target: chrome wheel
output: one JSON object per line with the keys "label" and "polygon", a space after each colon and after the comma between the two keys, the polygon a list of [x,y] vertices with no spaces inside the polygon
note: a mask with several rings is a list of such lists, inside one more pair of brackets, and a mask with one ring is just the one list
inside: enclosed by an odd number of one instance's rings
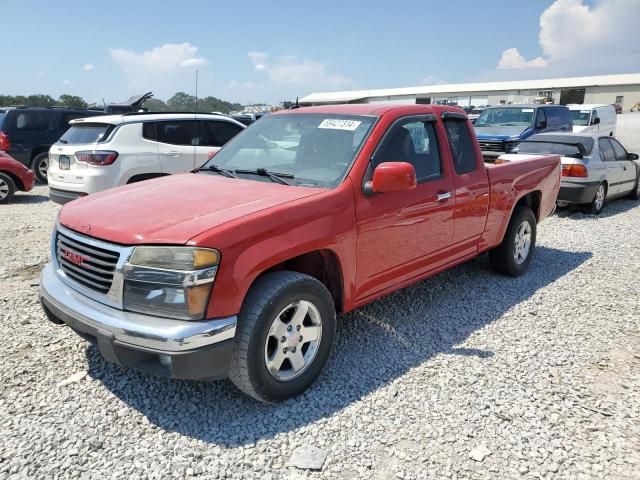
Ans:
{"label": "chrome wheel", "polygon": [[531,237],[532,229],[529,222],[525,221],[517,229],[514,241],[513,250],[513,257],[516,264],[519,265],[523,264],[526,260],[528,258],[531,246]]}
{"label": "chrome wheel", "polygon": [[6,199],[9,195],[10,191],[10,187],[9,185],[4,179],[0,178],[0,200],[2,200]]}
{"label": "chrome wheel", "polygon": [[596,211],[600,211],[603,207],[605,199],[605,188],[603,184],[600,184],[596,192],[596,195],[594,201],[594,206]]}
{"label": "chrome wheel", "polygon": [[46,157],[39,161],[39,162],[37,166],[39,174],[40,174],[41,178],[46,179],[47,179],[48,163],[48,157]]}
{"label": "chrome wheel", "polygon": [[266,366],[270,374],[278,380],[288,381],[302,374],[312,363],[318,351],[322,335],[322,321],[319,311],[310,301],[300,300],[290,304],[281,311],[273,321],[269,330],[265,345],[264,357]]}

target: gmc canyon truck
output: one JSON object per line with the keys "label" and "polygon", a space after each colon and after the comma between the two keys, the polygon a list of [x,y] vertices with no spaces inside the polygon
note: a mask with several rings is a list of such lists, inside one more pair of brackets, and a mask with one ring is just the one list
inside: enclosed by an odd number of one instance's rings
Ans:
{"label": "gmc canyon truck", "polygon": [[560,182],[560,157],[548,156],[497,165],[485,165],[471,124],[461,109],[447,106],[341,105],[298,109],[266,116],[228,143],[197,172],[172,176],[113,189],[70,202],[62,208],[51,241],[52,260],[41,272],[40,300],[50,321],[66,324],[95,346],[106,359],[122,365],[163,373],[175,378],[209,380],[229,377],[242,391],[263,402],[276,402],[303,392],[318,377],[330,354],[336,329],[336,312],[346,312],[486,252],[495,271],[514,276],[524,273],[533,258],[538,223],[553,212]]}

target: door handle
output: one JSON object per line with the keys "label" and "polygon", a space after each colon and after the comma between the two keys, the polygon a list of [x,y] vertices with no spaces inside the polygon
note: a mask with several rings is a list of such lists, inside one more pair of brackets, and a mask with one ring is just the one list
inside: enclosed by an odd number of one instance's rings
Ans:
{"label": "door handle", "polygon": [[163,153],[166,155],[175,157],[179,156],[180,152],[176,151],[168,151]]}
{"label": "door handle", "polygon": [[450,192],[438,192],[437,195],[437,201],[440,202],[446,201],[452,197],[452,193]]}

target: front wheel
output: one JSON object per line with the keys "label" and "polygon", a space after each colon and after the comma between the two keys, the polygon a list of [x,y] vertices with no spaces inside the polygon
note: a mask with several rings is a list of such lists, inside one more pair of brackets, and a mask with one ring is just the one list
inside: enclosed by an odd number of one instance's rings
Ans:
{"label": "front wheel", "polygon": [[634,200],[639,200],[640,198],[640,173],[639,173],[636,179],[635,187],[629,195],[629,199],[630,198]]}
{"label": "front wheel", "polygon": [[303,392],[317,379],[329,357],[335,336],[336,323],[334,302],[327,288],[315,278],[297,272],[279,271],[267,274],[257,280],[248,293],[240,312],[229,376],[231,380],[240,390],[258,400],[268,403],[281,401]]}
{"label": "front wheel", "polygon": [[529,207],[516,207],[516,208],[508,226],[505,236],[501,244],[497,247],[489,252],[490,263],[493,269],[500,273],[516,277],[522,275],[527,269],[532,259],[535,247],[537,229],[536,218],[533,212]]}
{"label": "front wheel", "polygon": [[33,159],[32,164],[32,170],[34,171],[37,181],[44,184],[48,184],[47,177],[47,173],[49,162],[49,157],[48,153],[43,153],[38,155]]}

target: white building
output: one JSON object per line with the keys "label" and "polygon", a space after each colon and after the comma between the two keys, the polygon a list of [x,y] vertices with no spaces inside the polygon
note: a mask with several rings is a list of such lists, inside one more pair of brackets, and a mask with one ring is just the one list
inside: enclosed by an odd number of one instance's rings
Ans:
{"label": "white building", "polygon": [[432,85],[413,87],[317,93],[311,94],[299,100],[301,105],[320,105],[344,103],[380,103],[457,104],[461,106],[493,105],[515,103],[541,103],[549,99],[558,104],[579,103],[606,104],[620,103],[627,112],[636,102],[640,102],[640,73],[628,74],[534,80]]}

